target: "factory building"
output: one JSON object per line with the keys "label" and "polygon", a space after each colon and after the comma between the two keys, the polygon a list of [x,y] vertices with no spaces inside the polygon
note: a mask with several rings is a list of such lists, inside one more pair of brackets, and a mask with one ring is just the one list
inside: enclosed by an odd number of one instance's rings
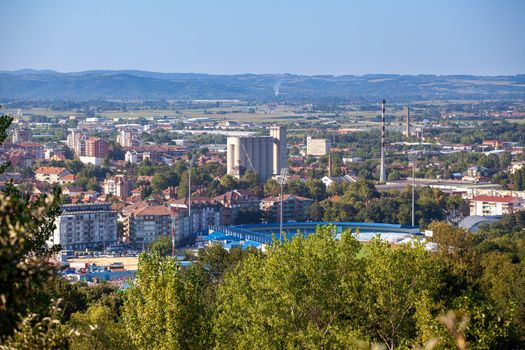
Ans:
{"label": "factory building", "polygon": [[246,171],[252,170],[258,175],[260,182],[265,182],[275,174],[279,174],[281,169],[286,167],[286,128],[282,126],[272,126],[270,129],[270,136],[248,136],[228,137],[227,142],[227,173],[238,178],[244,175]]}

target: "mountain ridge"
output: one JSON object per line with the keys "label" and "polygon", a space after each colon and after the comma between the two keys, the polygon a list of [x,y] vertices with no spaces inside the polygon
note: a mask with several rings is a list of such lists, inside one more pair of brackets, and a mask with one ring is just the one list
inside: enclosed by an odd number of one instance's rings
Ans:
{"label": "mountain ridge", "polygon": [[253,74],[249,73],[229,75],[218,75],[202,73],[170,73],[135,70],[95,70],[65,73],[49,70],[22,69],[15,71],[0,71],[0,99],[69,99],[73,100],[102,99],[234,99],[261,101],[291,101],[354,100],[374,98],[381,96],[398,100],[447,99],[525,99],[525,74],[506,76],[444,75],[421,74],[417,75],[382,74],[344,75]]}

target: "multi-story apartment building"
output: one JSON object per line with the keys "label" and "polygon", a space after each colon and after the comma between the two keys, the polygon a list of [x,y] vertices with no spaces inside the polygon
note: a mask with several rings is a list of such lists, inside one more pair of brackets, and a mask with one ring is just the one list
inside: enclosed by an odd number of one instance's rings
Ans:
{"label": "multi-story apartment building", "polygon": [[128,241],[138,244],[149,244],[161,236],[171,235],[172,225],[171,210],[164,206],[145,206],[137,209],[131,212],[127,219],[127,227]]}
{"label": "multi-story apartment building", "polygon": [[32,130],[28,128],[17,128],[13,130],[12,138],[12,142],[15,143],[28,142],[32,142]]}
{"label": "multi-story apartment building", "polygon": [[242,210],[259,210],[261,199],[247,191],[242,189],[233,190],[220,195],[213,198],[214,201],[222,205],[222,225],[230,225],[235,224],[238,217]]}
{"label": "multi-story apartment building", "polygon": [[478,195],[473,197],[470,201],[470,215],[473,216],[475,215],[480,216],[500,216],[513,213],[518,207],[520,203],[520,199],[516,197],[510,196],[496,196],[482,195]]}
{"label": "multi-story apartment building", "polygon": [[128,196],[130,188],[130,185],[126,175],[116,175],[116,176],[105,179],[104,184],[104,193],[112,195],[118,197],[125,200]]}
{"label": "multi-story apartment building", "polygon": [[122,129],[117,136],[117,143],[118,143],[123,147],[129,148],[134,147],[138,147],[142,146],[143,143],[138,132],[130,130],[124,129]]}
{"label": "multi-story apartment building", "polygon": [[72,129],[74,130],[71,130],[67,137],[67,143],[68,147],[74,151],[74,154],[78,157],[87,155],[86,154],[86,148],[85,150],[86,142],[86,136],[82,134],[81,130],[76,129]]}
{"label": "multi-story apartment building", "polygon": [[[222,208],[219,203],[208,197],[192,197],[191,214],[191,223],[190,234],[193,238],[199,233],[206,232],[210,226],[218,226],[222,225]],[[182,199],[172,200],[169,206],[179,213],[187,213],[189,210],[188,201],[187,197]]]}
{"label": "multi-story apartment building", "polygon": [[30,142],[18,142],[20,143],[10,145],[5,148],[12,149],[18,149],[26,151],[34,160],[43,160],[44,158],[44,147],[42,144]]}
{"label": "multi-story apartment building", "polygon": [[87,139],[85,144],[86,150],[85,154],[87,157],[106,158],[109,153],[109,143],[101,138],[95,137],[91,137]]}
{"label": "multi-story apartment building", "polygon": [[55,220],[56,228],[49,244],[60,244],[63,249],[72,250],[90,248],[104,248],[106,245],[117,242],[117,212],[111,209],[111,204],[97,204],[91,203],[87,204],[67,204],[61,206],[61,215]]}
{"label": "multi-story apartment building", "polygon": [[[283,222],[294,221],[306,221],[308,217],[308,209],[314,201],[308,198],[287,194],[283,194]],[[280,196],[271,196],[261,200],[260,207],[263,212],[265,212],[264,219],[267,222],[278,222],[280,219]]]}
{"label": "multi-story apartment building", "polygon": [[327,139],[314,139],[308,136],[307,141],[307,155],[318,156],[324,156],[329,153],[330,147],[330,141]]}
{"label": "multi-story apartment building", "polygon": [[187,210],[173,209],[172,214],[172,228],[175,239],[175,246],[177,247],[190,244],[195,240],[195,235],[190,232],[190,222]]}

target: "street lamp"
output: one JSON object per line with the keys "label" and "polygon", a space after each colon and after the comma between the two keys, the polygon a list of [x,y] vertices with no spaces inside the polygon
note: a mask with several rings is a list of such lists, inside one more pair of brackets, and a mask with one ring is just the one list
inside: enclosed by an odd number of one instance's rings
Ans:
{"label": "street lamp", "polygon": [[278,177],[278,181],[280,185],[280,234],[282,234],[283,230],[283,187],[285,182],[286,182],[288,174],[288,169],[286,168],[282,168],[279,176]]}

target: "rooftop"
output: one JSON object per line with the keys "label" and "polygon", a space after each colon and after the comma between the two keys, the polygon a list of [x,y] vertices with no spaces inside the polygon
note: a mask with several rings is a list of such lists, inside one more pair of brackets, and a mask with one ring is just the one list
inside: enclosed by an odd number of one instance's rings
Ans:
{"label": "rooftop", "polygon": [[41,167],[36,170],[37,175],[38,174],[55,174],[57,175],[68,169],[61,167]]}
{"label": "rooftop", "polygon": [[497,203],[518,203],[519,201],[520,200],[516,197],[508,196],[495,196],[483,195],[473,196],[472,201],[492,202]]}
{"label": "rooftop", "polygon": [[170,216],[171,212],[167,207],[163,206],[147,206],[149,207],[144,207],[136,209],[133,213],[134,216]]}
{"label": "rooftop", "polygon": [[[287,201],[288,200],[293,199],[301,201],[312,201],[312,199],[304,197],[294,195],[290,194],[284,194],[283,197],[283,201]],[[279,201],[281,200],[280,196],[270,196],[263,199],[261,200],[264,202],[274,202]]]}

